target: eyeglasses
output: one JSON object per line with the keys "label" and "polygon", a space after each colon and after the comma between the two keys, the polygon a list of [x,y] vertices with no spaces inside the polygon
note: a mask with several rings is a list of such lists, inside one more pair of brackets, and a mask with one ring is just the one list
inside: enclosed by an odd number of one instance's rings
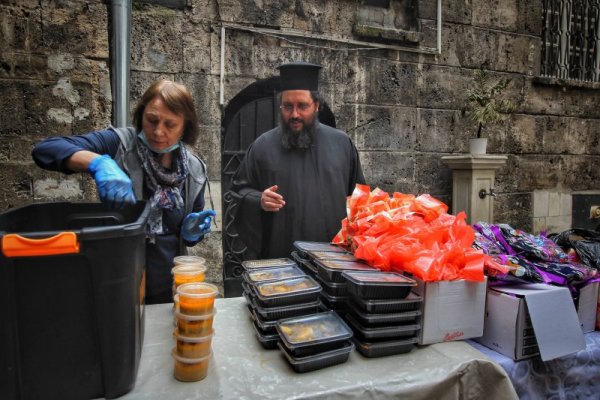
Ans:
{"label": "eyeglasses", "polygon": [[308,110],[314,103],[315,102],[310,102],[312,103],[300,103],[296,105],[285,103],[287,104],[284,104],[280,105],[280,109],[287,113],[291,113],[296,109],[300,112],[304,112]]}

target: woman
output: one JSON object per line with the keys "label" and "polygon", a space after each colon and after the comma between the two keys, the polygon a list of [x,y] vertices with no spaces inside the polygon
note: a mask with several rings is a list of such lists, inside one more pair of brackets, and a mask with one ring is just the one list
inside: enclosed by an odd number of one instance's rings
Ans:
{"label": "woman", "polygon": [[185,246],[193,246],[210,232],[211,217],[216,215],[213,210],[202,211],[204,207],[204,191],[208,182],[206,165],[182,144],[193,145],[196,141],[199,133],[197,116],[191,95],[183,85],[167,80],[159,80],[151,85],[142,96],[133,113],[134,128],[110,128],[81,135],[49,138],[36,145],[32,153],[33,159],[40,168],[68,173],[89,171],[94,178],[101,201],[113,208],[120,208],[141,198],[150,202],[151,210],[147,226],[146,263],[146,304],[172,302],[172,281],[171,270],[173,257],[187,252]]}

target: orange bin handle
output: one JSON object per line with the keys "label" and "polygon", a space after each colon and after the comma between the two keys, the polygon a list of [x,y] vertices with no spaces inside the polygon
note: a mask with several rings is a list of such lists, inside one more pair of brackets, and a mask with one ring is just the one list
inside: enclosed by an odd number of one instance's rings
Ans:
{"label": "orange bin handle", "polygon": [[74,232],[62,232],[54,236],[42,239],[32,239],[21,236],[17,234],[8,234],[3,236],[2,241],[2,251],[5,257],[19,257],[40,256],[64,254],[70,254],[79,253],[80,249],[80,245]]}

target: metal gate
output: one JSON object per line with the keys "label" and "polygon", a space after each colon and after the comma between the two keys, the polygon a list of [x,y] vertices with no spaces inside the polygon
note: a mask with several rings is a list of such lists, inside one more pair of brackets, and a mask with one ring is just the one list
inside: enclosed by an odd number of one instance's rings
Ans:
{"label": "metal gate", "polygon": [[[231,181],[241,162],[247,149],[258,136],[278,125],[279,111],[275,93],[278,89],[278,76],[251,85],[238,94],[226,107],[222,124],[221,159],[221,176],[223,223],[222,234],[223,256],[223,281],[225,297],[241,296],[241,277],[243,269],[240,263],[247,258],[247,249],[245,245],[240,239],[234,225],[234,216],[236,212],[236,205],[229,191],[231,187]],[[322,123],[335,127],[335,119],[326,103],[320,106],[319,119]]]}
{"label": "metal gate", "polygon": [[226,297],[241,296],[241,277],[243,270],[240,263],[245,259],[246,246],[239,238],[234,226],[235,205],[229,192],[232,178],[241,162],[248,147],[259,135],[273,128],[276,124],[277,114],[275,109],[276,105],[275,98],[273,96],[254,100],[240,108],[224,130],[222,149],[222,171],[221,180],[223,197],[222,198],[223,222],[222,240],[223,246],[223,282]]}

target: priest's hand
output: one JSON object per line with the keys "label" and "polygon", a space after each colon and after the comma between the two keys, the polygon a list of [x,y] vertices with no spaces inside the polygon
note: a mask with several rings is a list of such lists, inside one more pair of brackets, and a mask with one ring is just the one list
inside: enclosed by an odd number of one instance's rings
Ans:
{"label": "priest's hand", "polygon": [[261,207],[264,211],[271,212],[276,212],[280,210],[285,204],[285,202],[280,194],[276,193],[278,189],[278,185],[273,185],[262,192],[260,201]]}

